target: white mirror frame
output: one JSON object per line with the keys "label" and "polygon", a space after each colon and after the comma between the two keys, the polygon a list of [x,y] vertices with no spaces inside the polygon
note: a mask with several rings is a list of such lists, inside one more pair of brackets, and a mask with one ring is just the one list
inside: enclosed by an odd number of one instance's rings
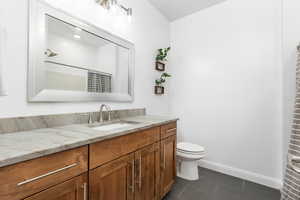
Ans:
{"label": "white mirror frame", "polygon": [[5,63],[4,58],[5,60],[5,54],[4,56],[5,51],[6,41],[6,33],[4,29],[0,25],[0,96],[5,96],[6,94],[5,90],[4,89],[3,80],[3,76],[2,69]]}
{"label": "white mirror frame", "polygon": [[[29,5],[29,33],[28,76],[28,102],[74,102],[95,101],[132,102],[134,99],[134,64],[135,52],[134,44],[117,36],[116,36],[85,21],[79,19],[61,10],[52,7],[41,0],[30,0]],[[46,14],[78,27],[112,42],[118,45],[129,49],[129,79],[128,88],[129,94],[107,93],[93,93],[72,91],[54,90],[44,89],[45,82],[44,73],[40,66],[44,66],[44,53],[46,37]]]}

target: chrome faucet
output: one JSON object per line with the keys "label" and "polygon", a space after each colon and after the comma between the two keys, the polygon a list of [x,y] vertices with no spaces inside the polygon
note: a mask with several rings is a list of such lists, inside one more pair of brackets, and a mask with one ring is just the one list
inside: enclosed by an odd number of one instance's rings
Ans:
{"label": "chrome faucet", "polygon": [[108,121],[112,120],[111,119],[111,109],[108,105],[104,104],[102,104],[100,108],[99,115],[99,122],[104,122],[103,115],[103,109],[105,108],[107,110],[108,114]]}

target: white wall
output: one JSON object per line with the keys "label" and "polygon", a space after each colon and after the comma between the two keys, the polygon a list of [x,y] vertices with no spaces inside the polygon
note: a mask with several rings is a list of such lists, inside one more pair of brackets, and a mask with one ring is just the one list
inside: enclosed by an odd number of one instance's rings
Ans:
{"label": "white wall", "polygon": [[171,44],[172,50],[171,61],[173,78],[171,80],[171,112],[180,118],[179,128],[184,140],[196,143],[205,147],[207,151],[204,166],[264,184],[279,188],[282,176],[282,167],[281,102],[281,0],[229,0],[223,3],[178,20],[171,24]]}
{"label": "white wall", "polygon": [[49,57],[45,56],[45,59],[48,60],[65,64],[79,66],[87,68],[94,68],[98,66],[97,63],[97,54],[98,48],[95,46],[89,45],[79,40],[74,39],[61,36],[61,35],[50,33],[47,38],[47,47],[56,53],[58,53],[58,55],[54,57]]}
{"label": "white wall", "polygon": [[[136,46],[135,93],[135,99],[134,103],[109,103],[114,109],[144,107],[148,109],[149,113],[158,114],[163,114],[168,112],[168,96],[155,96],[153,90],[153,84],[157,74],[154,69],[154,62],[156,49],[169,46],[169,22],[146,0],[123,0],[122,3],[133,8],[134,13],[132,23],[128,25],[126,17],[111,16],[104,11],[100,6],[96,5],[94,0],[63,0],[48,0],[51,4],[104,29],[133,42]],[[6,117],[58,113],[89,111],[98,109],[102,102],[90,103],[39,103],[27,103],[26,99],[27,71],[27,51],[28,43],[27,39],[28,23],[28,0],[0,0],[0,24],[6,28],[8,34],[7,45],[7,64],[4,68],[4,80],[7,87],[8,97],[0,97],[0,117]]]}
{"label": "white wall", "polygon": [[117,63],[117,50],[118,48],[122,48],[124,47],[120,47],[114,44],[107,44],[98,48],[97,47],[96,63],[94,69],[97,70],[115,75],[116,71],[116,68],[118,68]]}
{"label": "white wall", "polygon": [[[5,89],[3,83],[3,79],[2,81],[3,77],[1,76],[2,74],[2,67],[4,64],[4,57],[5,57],[4,55],[5,51],[4,49],[6,45],[4,44],[5,40],[6,33],[4,29],[0,26],[0,96],[2,96],[6,94]],[[0,16],[1,18],[1,14]]]}

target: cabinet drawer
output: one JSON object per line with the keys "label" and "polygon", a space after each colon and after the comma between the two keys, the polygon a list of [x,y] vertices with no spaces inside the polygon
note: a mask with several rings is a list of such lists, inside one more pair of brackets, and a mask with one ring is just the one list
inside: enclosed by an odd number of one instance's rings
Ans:
{"label": "cabinet drawer", "polygon": [[54,154],[40,158],[24,162],[14,165],[6,167],[0,168],[0,200],[19,200],[41,191],[85,172],[88,170],[88,146],[76,149]]}
{"label": "cabinet drawer", "polygon": [[87,174],[83,174],[83,175],[78,176],[67,181],[54,186],[39,193],[33,195],[23,200],[87,200],[88,191]]}
{"label": "cabinet drawer", "polygon": [[177,131],[177,123],[175,122],[171,123],[170,123],[166,125],[161,126],[161,138],[163,139],[173,135],[176,135]]}
{"label": "cabinet drawer", "polygon": [[144,131],[138,132],[123,136],[104,141],[90,145],[90,169],[93,169],[101,165],[120,157],[123,155],[136,151],[138,149],[154,143],[160,140],[160,126],[155,128],[149,129]]}

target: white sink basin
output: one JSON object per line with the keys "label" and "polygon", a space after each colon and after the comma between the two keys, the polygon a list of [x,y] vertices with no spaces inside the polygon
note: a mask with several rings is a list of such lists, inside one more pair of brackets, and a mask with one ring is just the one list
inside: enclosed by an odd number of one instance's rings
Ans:
{"label": "white sink basin", "polygon": [[117,129],[120,129],[132,126],[134,125],[133,123],[119,122],[121,123],[116,123],[104,125],[96,127],[94,127],[91,129],[102,131],[109,131]]}

